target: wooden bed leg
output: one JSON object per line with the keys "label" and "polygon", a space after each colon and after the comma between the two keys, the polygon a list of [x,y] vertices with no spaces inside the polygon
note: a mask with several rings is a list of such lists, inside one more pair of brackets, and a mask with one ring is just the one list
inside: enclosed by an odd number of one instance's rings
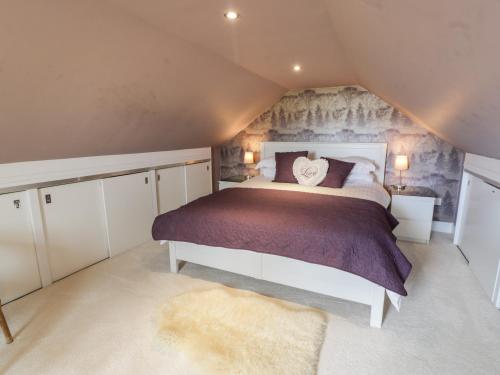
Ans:
{"label": "wooden bed leg", "polygon": [[373,295],[371,307],[370,326],[376,328],[381,328],[382,326],[384,312],[385,296],[385,288],[378,286],[373,288]]}
{"label": "wooden bed leg", "polygon": [[6,343],[9,344],[13,342],[13,338],[10,331],[6,320],[1,307],[1,301],[0,304],[0,325],[6,340]]}
{"label": "wooden bed leg", "polygon": [[170,271],[173,273],[177,273],[178,271],[178,263],[176,257],[175,245],[173,242],[169,242],[168,245],[169,249],[170,263]]}

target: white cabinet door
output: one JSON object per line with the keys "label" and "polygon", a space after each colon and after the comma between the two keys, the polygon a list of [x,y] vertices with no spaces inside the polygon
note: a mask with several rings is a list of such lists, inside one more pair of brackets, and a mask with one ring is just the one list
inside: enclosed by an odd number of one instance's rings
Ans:
{"label": "white cabinet door", "polygon": [[53,279],[57,280],[108,257],[108,252],[105,226],[103,198],[101,180],[91,181],[40,189],[40,199],[44,217],[50,266]]}
{"label": "white cabinet door", "polygon": [[133,174],[104,179],[103,186],[110,255],[113,256],[146,242],[151,239],[151,228],[154,217],[153,204],[153,196],[152,185],[155,181],[150,181],[149,172]]}
{"label": "white cabinet door", "polygon": [[169,168],[157,170],[157,187],[158,197],[159,213],[161,214],[178,208],[186,203],[185,166],[180,166],[178,167]]}
{"label": "white cabinet door", "polygon": [[190,202],[198,198],[212,193],[212,176],[211,171],[210,162],[205,162],[203,163],[199,163],[186,166],[186,190],[187,202]]}
{"label": "white cabinet door", "polygon": [[33,239],[30,211],[26,192],[24,192],[0,195],[0,298],[3,304],[22,296],[34,290],[41,288],[41,282]]}
{"label": "white cabinet door", "polygon": [[469,260],[471,269],[490,298],[495,302],[496,297],[494,293],[495,286],[497,282],[497,275],[500,256],[500,232],[499,228],[500,218],[500,190],[486,183],[478,178],[471,176],[468,194],[467,208],[465,214],[465,218],[462,238],[459,244],[460,248]]}

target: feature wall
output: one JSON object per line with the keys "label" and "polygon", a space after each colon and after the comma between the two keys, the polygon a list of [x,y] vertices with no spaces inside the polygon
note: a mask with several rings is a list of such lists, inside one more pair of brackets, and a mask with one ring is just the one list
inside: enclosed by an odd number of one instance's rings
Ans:
{"label": "feature wall", "polygon": [[442,201],[441,205],[436,207],[434,220],[449,222],[455,221],[464,155],[462,151],[439,138],[375,95],[358,86],[339,87],[290,91],[268,110],[253,120],[250,125],[221,147],[221,177],[225,178],[233,175],[246,174],[257,175],[257,171],[242,164],[244,151],[255,151],[258,159],[260,150],[260,141],[270,141],[351,142],[388,142],[388,150],[385,184],[390,185],[398,181],[400,175],[393,168],[395,154],[409,155],[410,169],[403,172],[403,182],[408,185],[430,187]]}

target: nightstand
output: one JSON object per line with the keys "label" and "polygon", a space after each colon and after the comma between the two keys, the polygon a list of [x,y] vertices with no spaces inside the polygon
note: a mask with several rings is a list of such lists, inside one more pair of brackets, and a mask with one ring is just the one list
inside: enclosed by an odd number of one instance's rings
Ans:
{"label": "nightstand", "polygon": [[241,175],[237,175],[239,176],[233,176],[223,179],[219,181],[219,191],[228,188],[234,187],[248,179],[247,176]]}
{"label": "nightstand", "polygon": [[394,189],[390,189],[392,197],[391,212],[399,221],[399,225],[395,228],[394,233],[398,239],[424,243],[428,243],[430,239],[431,234],[433,215],[436,195],[431,189],[423,187],[406,187],[406,189],[399,192]]}

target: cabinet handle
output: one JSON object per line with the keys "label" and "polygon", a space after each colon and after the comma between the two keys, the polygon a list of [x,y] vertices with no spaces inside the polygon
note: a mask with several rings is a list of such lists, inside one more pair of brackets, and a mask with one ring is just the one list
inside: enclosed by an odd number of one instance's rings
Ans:
{"label": "cabinet handle", "polygon": [[209,170],[209,166],[207,164],[206,169],[208,172]]}
{"label": "cabinet handle", "polygon": [[145,176],[145,184],[148,184],[148,180],[149,181],[147,176],[146,178]]}
{"label": "cabinet handle", "polygon": [[19,199],[15,200],[13,202],[15,208],[18,209],[20,208],[20,203],[21,203]]}
{"label": "cabinet handle", "polygon": [[46,204],[50,204],[52,203],[51,199],[51,195],[50,194],[46,194],[45,196],[45,200]]}
{"label": "cabinet handle", "polygon": [[161,177],[158,173],[157,177],[157,181],[160,181],[160,177]]}

